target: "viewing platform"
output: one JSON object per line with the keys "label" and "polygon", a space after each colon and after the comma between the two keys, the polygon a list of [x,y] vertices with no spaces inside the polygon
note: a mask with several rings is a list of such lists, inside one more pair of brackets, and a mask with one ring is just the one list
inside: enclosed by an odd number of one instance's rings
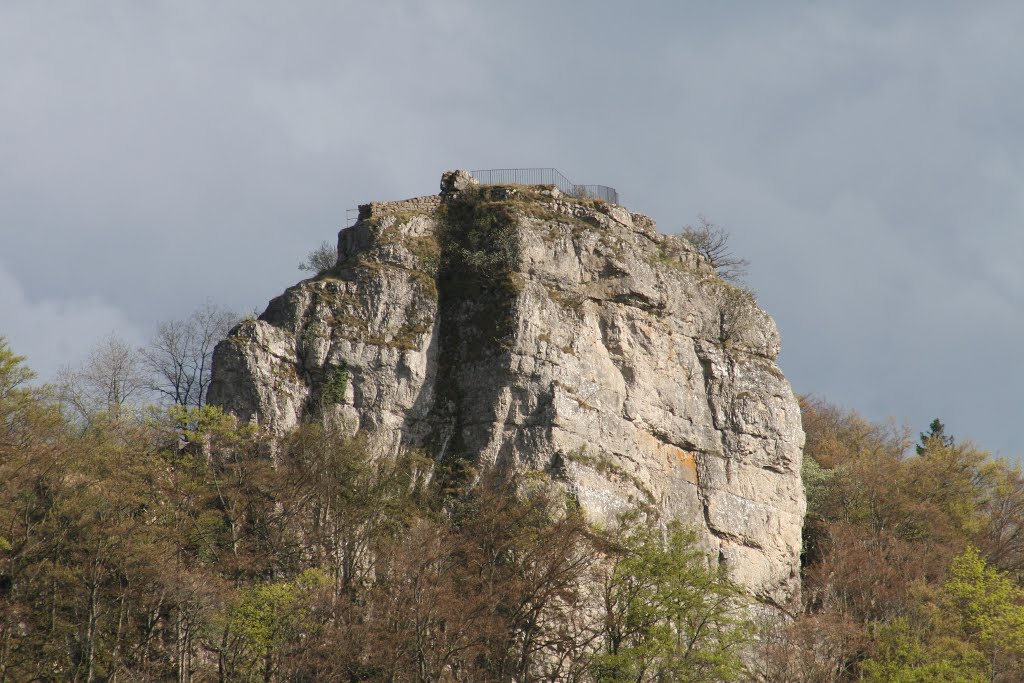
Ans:
{"label": "viewing platform", "polygon": [[616,189],[608,186],[576,184],[555,168],[520,168],[518,169],[491,169],[470,171],[471,175],[482,184],[502,185],[507,184],[532,185],[552,185],[565,194],[574,197],[599,199],[612,204],[619,204],[619,195]]}

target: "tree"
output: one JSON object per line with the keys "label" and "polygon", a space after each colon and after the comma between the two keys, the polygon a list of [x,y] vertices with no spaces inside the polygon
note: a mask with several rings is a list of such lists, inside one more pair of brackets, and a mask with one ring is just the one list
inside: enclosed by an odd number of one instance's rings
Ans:
{"label": "tree", "polygon": [[[1024,652],[1024,592],[1009,575],[989,566],[975,547],[969,545],[966,550],[950,562],[949,576],[942,588],[940,604],[953,619],[952,625],[957,635],[984,654],[992,681],[1012,668],[1017,675],[1021,674],[1021,656]],[[1012,680],[1021,680],[1015,675]]]}
{"label": "tree", "polygon": [[737,679],[742,671],[741,650],[752,634],[743,610],[743,592],[726,578],[721,568],[708,568],[704,553],[694,546],[694,535],[677,525],[671,525],[665,543],[658,529],[644,526],[627,531],[604,587],[604,611],[603,652],[595,658],[593,665],[594,679],[599,683],[643,683],[661,681],[727,681]]}
{"label": "tree", "polygon": [[352,597],[370,581],[370,558],[382,542],[397,533],[396,526],[411,515],[413,507],[412,494],[416,486],[413,458],[372,458],[364,437],[353,437],[336,424],[315,422],[300,427],[283,440],[278,458],[282,467],[278,495],[288,503],[296,521],[315,520],[315,524],[302,531],[304,550],[332,580],[336,593]]}
{"label": "tree", "polygon": [[922,599],[910,616],[897,619],[876,630],[877,653],[864,663],[865,680],[873,682],[922,683],[933,681],[968,683],[1020,681],[1024,668],[1024,591],[1007,574],[989,566],[975,547],[970,546],[950,561],[947,577],[940,588],[922,590]]}
{"label": "tree", "polygon": [[214,347],[238,321],[239,316],[230,310],[207,302],[186,319],[161,322],[147,347],[143,347],[139,352],[142,364],[150,374],[149,387],[160,396],[175,405],[201,408],[205,401],[206,392],[212,378],[212,356]]}
{"label": "tree", "polygon": [[686,226],[682,232],[682,236],[704,257],[723,279],[734,282],[742,279],[746,273],[750,262],[734,255],[729,245],[730,236],[726,230],[721,226],[711,222],[703,215],[698,215],[699,226]]}
{"label": "tree", "polygon": [[79,418],[87,421],[98,412],[105,412],[115,417],[119,416],[125,407],[130,407],[144,397],[149,385],[146,379],[140,354],[125,341],[111,333],[92,349],[83,365],[75,370],[67,366],[61,370],[58,377],[58,386],[62,402],[76,413]]}
{"label": "tree", "polygon": [[907,612],[913,600],[914,582],[936,582],[944,573],[949,560],[971,539],[988,532],[988,543],[1006,543],[1008,554],[1015,547],[1012,509],[996,524],[986,526],[984,502],[990,494],[994,512],[1002,505],[995,475],[986,464],[987,455],[965,444],[941,447],[936,440],[931,443],[928,457],[908,457],[910,442],[904,432],[881,429],[853,413],[845,413],[820,401],[801,400],[807,439],[804,462],[815,462],[821,467],[806,466],[809,522],[805,526],[805,554],[804,594],[817,609],[824,609],[864,623],[891,620]]}
{"label": "tree", "polygon": [[5,405],[23,392],[26,384],[35,377],[35,373],[24,365],[25,357],[17,355],[10,349],[5,337],[0,336],[0,400]]}
{"label": "tree", "polygon": [[920,443],[916,447],[916,453],[919,455],[924,455],[930,446],[951,447],[954,443],[954,437],[945,434],[945,425],[937,418],[930,423],[928,433],[920,433]]}
{"label": "tree", "polygon": [[25,440],[31,437],[31,416],[38,413],[44,397],[42,391],[28,385],[36,377],[35,373],[24,364],[25,358],[17,355],[10,349],[4,337],[0,336],[0,465],[3,464],[2,453],[8,448],[13,450],[24,444]]}
{"label": "tree", "polygon": [[[18,412],[11,415],[6,401],[0,398],[0,416],[13,418],[21,433],[15,451],[0,443],[0,558],[0,681],[45,680],[57,673],[69,680],[136,680],[153,680],[161,667],[157,653],[165,615],[173,614],[185,577],[175,563],[177,534],[165,524],[169,498],[178,492],[161,485],[168,472],[167,463],[146,447],[146,426],[136,421],[89,419],[76,430],[63,429],[63,418],[43,389],[16,388]],[[0,366],[0,395],[13,396],[2,376],[8,375]],[[23,380],[26,371],[10,373]]]}
{"label": "tree", "polygon": [[228,673],[252,680],[258,673],[264,681],[274,680],[282,657],[289,650],[302,648],[304,630],[310,622],[310,598],[323,585],[325,578],[316,570],[306,570],[292,581],[257,584],[243,591],[239,602],[232,612],[228,626],[229,640],[228,655],[225,659]]}
{"label": "tree", "polygon": [[1019,577],[1024,573],[1024,480],[1019,465],[1012,466],[1001,459],[986,465],[980,508],[984,520],[974,540],[976,544],[990,563],[1002,570],[1012,572]]}
{"label": "tree", "polygon": [[985,672],[984,659],[979,652],[961,640],[937,633],[932,624],[916,625],[904,616],[886,624],[881,624],[875,629],[876,653],[862,663],[862,676],[858,679],[871,683],[986,683],[992,680]]}
{"label": "tree", "polygon": [[842,615],[828,614],[808,614],[793,618],[779,612],[771,611],[761,614],[757,620],[758,629],[753,655],[748,665],[747,680],[751,683],[838,683],[850,681],[858,660],[862,658],[866,639],[864,629],[855,621]]}
{"label": "tree", "polygon": [[338,263],[337,248],[324,240],[320,245],[309,252],[304,260],[298,266],[300,270],[312,272],[318,275],[334,267]]}

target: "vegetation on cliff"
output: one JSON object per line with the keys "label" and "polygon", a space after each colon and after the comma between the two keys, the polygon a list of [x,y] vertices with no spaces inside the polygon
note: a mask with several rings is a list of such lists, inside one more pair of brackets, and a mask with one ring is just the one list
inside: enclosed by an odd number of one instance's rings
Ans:
{"label": "vegetation on cliff", "polygon": [[1018,469],[946,434],[939,422],[914,445],[908,431],[877,425],[815,399],[802,402],[807,441],[804,478],[808,494],[802,603],[790,607],[792,618],[751,618],[741,591],[708,565],[684,529],[626,520],[615,529],[596,530],[535,482],[489,483],[456,491],[435,488],[434,461],[414,455],[393,462],[370,459],[360,441],[316,421],[276,440],[236,424],[213,407],[184,406],[140,413],[109,406],[93,410],[85,421],[52,390],[31,385],[32,373],[4,343],[0,348],[0,680],[524,681],[531,680],[614,681],[1017,681],[1024,673],[1024,479]]}
{"label": "vegetation on cliff", "polygon": [[28,385],[32,373],[0,340],[0,673],[0,680],[348,681],[730,680],[741,672],[740,647],[749,639],[741,592],[692,547],[683,529],[671,528],[666,544],[658,530],[637,519],[599,531],[536,482],[486,483],[456,492],[434,488],[431,460],[413,455],[397,460],[371,460],[361,440],[314,421],[281,438],[272,438],[236,424],[216,408],[180,406],[143,412],[99,410],[84,420],[67,420],[55,395]]}

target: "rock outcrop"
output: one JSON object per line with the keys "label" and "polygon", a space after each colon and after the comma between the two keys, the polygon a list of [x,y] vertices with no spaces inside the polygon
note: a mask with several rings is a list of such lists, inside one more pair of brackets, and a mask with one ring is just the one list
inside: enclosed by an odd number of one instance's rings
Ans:
{"label": "rock outcrop", "polygon": [[537,472],[572,496],[594,521],[607,522],[637,506],[696,527],[701,541],[738,580],[765,601],[784,603],[799,590],[798,566],[805,501],[799,473],[804,438],[797,401],[775,362],[780,344],[774,323],[748,292],[725,281],[680,237],[657,234],[653,220],[615,205],[565,196],[546,186],[480,186],[465,172],[444,175],[441,195],[361,206],[357,223],[339,234],[337,267],[289,288],[257,319],[243,322],[217,347],[209,402],[276,432],[286,431],[310,415],[329,414],[364,432],[382,453],[418,448],[443,463],[470,459],[478,470],[513,476]]}

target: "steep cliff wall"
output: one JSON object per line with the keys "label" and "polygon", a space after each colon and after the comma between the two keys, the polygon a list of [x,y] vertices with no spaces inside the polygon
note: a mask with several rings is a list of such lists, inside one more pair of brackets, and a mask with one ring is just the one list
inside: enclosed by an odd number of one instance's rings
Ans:
{"label": "steep cliff wall", "polygon": [[549,187],[478,186],[461,173],[445,175],[440,196],[362,206],[358,223],[339,234],[337,268],[294,286],[272,301],[260,319],[243,322],[216,350],[209,401],[279,433],[318,413],[330,414],[365,432],[383,453],[417,447],[445,463],[468,458],[480,469],[504,473],[545,472],[600,523],[639,504],[698,528],[702,543],[728,566],[734,577],[765,600],[783,603],[798,590],[798,563],[805,501],[799,474],[803,439],[798,404],[775,362],[780,344],[774,323],[747,292],[724,281],[680,238],[658,234],[651,219],[614,205],[565,197]]}

